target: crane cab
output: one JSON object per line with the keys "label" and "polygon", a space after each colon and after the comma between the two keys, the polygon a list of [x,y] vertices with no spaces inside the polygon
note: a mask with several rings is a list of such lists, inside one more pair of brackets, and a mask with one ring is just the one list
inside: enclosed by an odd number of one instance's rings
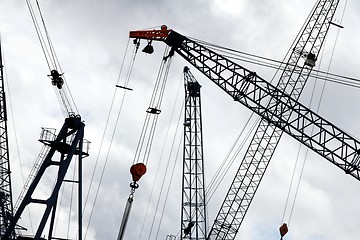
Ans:
{"label": "crane cab", "polygon": [[310,52],[311,53],[308,53],[304,64],[311,67],[314,67],[315,65],[316,59],[317,61],[316,55]]}

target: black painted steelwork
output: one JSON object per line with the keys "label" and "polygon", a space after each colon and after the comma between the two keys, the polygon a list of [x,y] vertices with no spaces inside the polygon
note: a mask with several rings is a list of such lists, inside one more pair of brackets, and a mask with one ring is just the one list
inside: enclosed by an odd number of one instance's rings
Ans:
{"label": "black painted steelwork", "polygon": [[[2,59],[1,42],[0,44],[0,239],[2,239],[5,232],[13,218],[13,206],[12,197],[11,178],[11,174],[9,154],[7,123],[7,118],[6,103],[4,82],[3,71],[3,63]],[[9,233],[9,239],[15,239],[15,232],[14,230]]]}
{"label": "black painted steelwork", "polygon": [[249,159],[242,163],[210,233],[208,239],[234,239],[245,214],[250,204],[283,131],[287,133],[343,170],[348,174],[360,180],[359,168],[360,164],[359,155],[359,141],[317,114],[298,102],[297,100],[316,60],[339,1],[331,1],[319,0],[315,6],[306,26],[298,39],[281,79],[276,87],[264,80],[256,74],[197,42],[162,26],[162,30],[130,32],[130,37],[160,40],[172,47],[172,54],[176,52],[190,63],[234,99],[258,114],[262,119],[257,131],[249,148]]}
{"label": "black painted steelwork", "polygon": [[201,110],[200,85],[193,76],[188,67],[184,67],[185,94],[184,134],[183,162],[182,195],[182,202],[181,225],[182,232],[180,238],[181,239],[206,239],[206,218],[205,197],[204,174],[203,144],[202,135],[202,121]]}
{"label": "black painted steelwork", "polygon": [[[39,166],[34,173],[30,183],[24,187],[24,194],[19,197],[21,201],[17,209],[12,222],[7,229],[3,238],[2,239],[8,240],[16,225],[26,207],[30,204],[41,204],[46,206],[36,231],[34,239],[38,239],[42,236],[46,224],[49,224],[49,228],[48,239],[52,239],[57,204],[60,187],[64,181],[65,176],[70,164],[74,160],[74,156],[78,156],[78,163],[77,165],[79,170],[78,174],[79,196],[79,237],[81,234],[81,196],[82,176],[81,172],[82,166],[82,158],[88,156],[88,147],[89,142],[83,139],[84,135],[84,129],[85,125],[77,115],[66,119],[58,135],[51,134],[47,129],[43,129],[42,137],[39,141],[43,143],[48,147]],[[37,188],[45,173],[51,167],[58,168],[56,180],[51,193],[49,196],[43,197],[38,197],[32,196],[36,188]],[[49,222],[50,213],[51,217]]]}
{"label": "black painted steelwork", "polygon": [[[282,135],[283,131],[263,118],[262,118],[249,145],[221,207],[210,231],[209,235],[209,239],[234,239],[255,195],[259,185]],[[286,93],[294,99],[298,99],[306,83],[315,64],[328,31],[339,1],[319,0],[315,5],[307,20],[290,50],[290,55],[276,87],[277,89]],[[268,104],[267,109],[277,105],[277,99],[273,97]],[[285,121],[290,119],[291,111],[281,113]]]}

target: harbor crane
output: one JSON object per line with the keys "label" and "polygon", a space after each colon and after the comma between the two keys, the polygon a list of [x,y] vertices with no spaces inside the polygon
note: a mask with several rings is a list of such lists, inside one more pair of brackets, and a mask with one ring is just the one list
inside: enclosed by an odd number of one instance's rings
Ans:
{"label": "harbor crane", "polygon": [[[84,124],[68,89],[47,30],[45,24],[40,8],[38,4],[38,17],[41,17],[43,30],[40,24],[36,22],[37,17],[31,6],[31,1],[27,1],[29,8],[49,69],[50,74],[46,75],[49,77],[57,95],[62,109],[65,116],[65,120],[61,129],[57,134],[54,128],[42,128],[41,136],[39,140],[44,144],[33,167],[14,207],[12,213],[12,199],[9,194],[9,191],[4,191],[2,186],[0,193],[1,207],[3,202],[6,209],[1,216],[1,240],[28,239],[43,239],[45,227],[48,230],[47,239],[61,239],[53,235],[54,231],[55,217],[57,213],[59,194],[60,189],[63,183],[67,182],[78,185],[78,237],[82,240],[82,159],[87,156],[90,142],[84,139]],[[43,206],[42,216],[37,225],[36,231],[34,236],[23,236],[14,232],[19,220],[27,206],[36,204]],[[50,174],[55,180],[50,193],[39,196],[35,193],[41,183],[46,183],[46,174]],[[66,179],[65,177],[70,165],[74,160],[77,155],[77,162],[72,164],[78,168],[77,179]],[[10,189],[10,176],[4,176],[3,173],[10,174],[10,167],[6,159],[1,177],[7,178],[8,189]],[[2,90],[1,101],[1,113],[5,113],[4,95]],[[42,37],[43,33],[47,37]],[[7,118],[2,116],[2,120]],[[52,172],[55,168],[55,174]],[[5,197],[1,197],[4,193]]]}
{"label": "harbor crane", "polygon": [[[245,214],[280,137],[283,131],[288,134],[358,180],[360,180],[359,169],[360,162],[359,155],[359,141],[319,115],[297,101],[299,95],[316,61],[320,48],[328,30],[339,1],[323,1],[319,0],[316,4],[313,12],[308,22],[310,28],[305,29],[298,42],[302,48],[293,48],[294,57],[287,65],[288,71],[284,71],[284,76],[292,81],[285,81],[276,87],[253,72],[205,46],[204,44],[180,34],[163,25],[160,30],[150,30],[130,31],[129,36],[136,39],[145,39],[149,41],[162,41],[172,48],[170,55],[177,53],[207,77],[236,101],[242,104],[260,116],[265,124],[264,138],[272,140],[265,144],[261,143],[257,151],[263,156],[267,156],[265,164],[262,159],[256,160],[241,171],[247,171],[247,180],[242,182],[235,181],[229,192],[234,197],[232,202],[224,201],[225,207],[220,210],[226,217],[225,221],[216,220],[210,232],[208,239],[234,239],[243,217],[237,220],[237,213]],[[309,46],[309,39],[313,41]],[[245,206],[240,204],[244,200]],[[266,130],[268,124],[271,128]],[[246,189],[253,191],[248,193]],[[299,80],[303,82],[298,85]],[[271,145],[270,150],[266,148]]]}

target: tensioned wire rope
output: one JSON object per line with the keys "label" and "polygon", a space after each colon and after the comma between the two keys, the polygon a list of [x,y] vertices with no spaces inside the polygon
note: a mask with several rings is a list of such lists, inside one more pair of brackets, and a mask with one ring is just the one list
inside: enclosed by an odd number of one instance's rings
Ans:
{"label": "tensioned wire rope", "polygon": [[[239,141],[245,130],[248,126],[251,120],[254,116],[256,115],[252,112],[246,123],[243,128],[240,132],[225,158],[223,160],[215,174],[212,178],[205,192],[206,198],[206,205],[210,201],[214,194],[217,190],[240,153],[244,146],[251,136],[251,134],[255,129],[262,117],[257,116],[252,125],[246,134],[241,143]],[[219,50],[227,52],[232,52],[232,55],[238,56],[245,55],[262,59],[265,59],[262,57],[258,57],[252,54],[242,52],[210,43],[201,40],[193,39],[205,45],[214,50]],[[280,66],[282,65],[277,65],[276,71],[271,79],[270,83],[272,83],[279,72],[279,71],[284,69]],[[283,61],[280,63],[284,63],[285,59],[290,55],[292,47],[290,48],[285,55]],[[301,31],[300,31],[290,46],[293,46],[300,35]],[[301,27],[304,28],[305,24]],[[309,14],[308,18],[311,16]]]}
{"label": "tensioned wire rope", "polygon": [[[126,94],[127,91],[124,91],[122,97],[119,109],[118,110],[116,119],[114,127],[112,130],[112,134],[106,156],[105,161],[102,167],[99,182],[97,186],[93,204],[90,211],[90,215],[88,221],[85,232],[84,239],[86,239],[97,200],[100,189],[107,164],[110,151],[120,117],[124,103]],[[110,119],[113,109],[118,89],[115,88],[112,98],[107,117],[104,129],[94,167],[91,177],[90,184],[86,195],[85,202],[83,210],[83,215],[84,215],[89,198],[91,189],[93,184],[96,172],[104,142]],[[129,67],[126,74],[125,79],[123,86],[128,88],[129,84],[131,75],[135,61],[137,52],[138,52],[139,45],[135,45],[131,58],[130,62]],[[120,69],[117,80],[117,84],[119,84],[123,71],[124,64],[126,59],[129,46],[129,39],[125,49],[124,57],[121,63]]]}
{"label": "tensioned wire rope", "polygon": [[[271,68],[277,69],[277,71],[284,70],[285,62],[259,56],[241,51],[236,50],[229,48],[224,47],[201,40],[188,37],[191,39],[209,47],[211,49],[220,53],[225,57],[231,59],[249,63]],[[360,79],[345,76],[337,74],[330,73],[329,71],[322,71],[314,69],[310,75],[317,80],[321,80],[334,83],[341,84],[351,87],[360,88]],[[217,187],[213,187],[216,185],[219,186],[215,179],[219,178],[223,179],[228,170],[232,164],[243,145],[243,142],[235,152],[231,161],[227,166],[223,174],[220,174],[221,168],[224,168],[225,162],[229,157],[230,152],[233,151],[234,146],[222,163],[220,167],[211,181],[209,187],[207,191],[208,201],[214,193]],[[249,132],[243,141],[245,142],[249,136]],[[256,123],[260,118],[253,123],[255,127]],[[288,53],[289,55],[290,49]],[[239,134],[238,140],[240,136]]]}
{"label": "tensioned wire rope", "polygon": [[[177,103],[179,94],[180,86],[182,82],[180,80],[179,83],[178,89],[174,103],[169,121],[166,132],[165,137],[159,158],[158,165],[157,165],[154,179],[154,183],[156,182],[159,176],[159,171],[163,161],[164,157],[165,147],[167,146],[169,135],[170,137],[170,127],[174,116]],[[155,184],[153,184],[151,188],[150,194],[143,220],[142,225],[140,231],[139,239],[141,239],[145,225],[146,219],[147,218],[150,206],[150,202],[152,201],[154,193],[155,188]],[[166,167],[165,173],[168,172],[168,164],[169,166],[170,156],[169,158]],[[166,173],[162,181],[161,180],[162,184],[161,188],[162,190],[163,186],[165,179]],[[161,189],[159,195],[157,202],[159,202],[160,197],[162,193]],[[177,130],[178,126],[175,132],[175,136],[173,139],[173,143],[175,140]],[[151,229],[152,228],[154,223],[154,219],[153,218],[152,225]],[[171,156],[172,151],[172,147],[170,153]],[[179,119],[178,122],[177,126],[179,125]],[[168,59],[172,61],[172,58]]]}
{"label": "tensioned wire rope", "polygon": [[[141,162],[146,165],[148,162],[151,149],[153,141],[155,131],[157,124],[159,113],[155,113],[147,112],[138,143],[135,151],[135,155],[133,160],[133,164]],[[170,69],[171,60],[166,60],[169,53],[169,49],[168,45],[165,49],[163,56],[163,61],[161,61],[160,68],[158,72],[155,84],[149,105],[149,109],[153,108],[159,111],[161,106],[167,81],[167,77]],[[150,125],[150,130],[148,129]]]}
{"label": "tensioned wire rope", "polygon": [[[145,150],[143,162],[147,163],[150,152],[151,144],[152,146],[153,137],[157,121],[157,115],[152,122],[149,136],[145,140],[148,127],[150,124],[150,119],[147,114],[142,130],[140,139],[136,149],[137,154],[135,154],[133,164],[136,160],[140,161],[139,159],[140,153],[137,151],[141,151],[143,149],[143,145],[145,142]],[[104,174],[109,157],[109,155],[116,130],[116,127],[118,124],[125,97],[125,93],[124,93],[119,111],[118,112],[114,130],[112,131],[112,135],[109,147],[102,170],[100,180],[96,191],[94,203],[92,206],[89,220],[86,228],[85,239],[88,231],[97,199],[101,186],[101,184]],[[166,81],[160,82],[163,76],[162,74],[165,68],[165,76],[167,76],[169,69],[169,64],[166,68],[164,63],[162,63],[158,74],[151,100],[151,104],[156,104],[157,108],[161,106],[161,102],[165,87]],[[137,51],[138,51],[139,43],[138,41],[135,46],[135,49],[132,57],[132,61],[129,68],[126,78],[125,82],[124,87],[127,87],[130,80],[134,64]],[[115,94],[114,92],[114,96],[111,105],[108,117],[107,123],[108,123],[112,110]],[[124,57],[119,75],[118,82],[119,82],[122,71],[123,66],[125,59],[125,55]],[[164,56],[168,54],[169,49],[167,48],[164,53]],[[103,138],[101,142],[104,140],[105,130],[104,133]],[[158,96],[158,99],[155,97]],[[99,152],[100,155],[100,149]]]}
{"label": "tensioned wire rope", "polygon": [[[248,63],[265,67],[275,69],[285,70],[285,62],[264,57],[236,50],[229,48],[224,47],[204,41],[189,37],[189,39],[195,40],[197,42],[209,47],[209,48],[222,54],[226,58]],[[332,73],[314,69],[310,75],[310,77],[316,78],[316,79],[335,83],[340,84],[346,85],[351,87],[360,88],[360,79]],[[294,65],[290,65],[291,67],[295,67]]]}
{"label": "tensioned wire rope", "polygon": [[[40,26],[37,19],[36,14],[30,0],[26,0],[27,5],[35,28],[42,50],[49,70],[50,71],[54,69],[58,70],[63,73],[61,66],[50,38],[49,32],[48,32],[42,12],[38,0],[36,0],[37,11],[42,23],[42,29]],[[57,97],[61,107],[62,111],[65,116],[69,115],[75,112],[77,113],[79,112],[69,88],[66,80],[65,75],[62,75],[63,81],[64,79],[65,89],[63,86],[62,90],[57,90],[54,86],[55,93]],[[70,98],[66,97],[69,96]],[[71,108],[74,107],[74,109]]]}
{"label": "tensioned wire rope", "polygon": [[[27,5],[38,37],[49,71],[53,69],[58,69],[62,72],[61,68],[49,35],[45,22],[38,0],[36,0],[37,14],[35,12],[30,0],[26,0]],[[63,91],[55,91],[57,97],[61,108],[64,115],[68,116],[72,114],[74,110],[78,112],[77,108],[64,76],[63,75],[63,79],[66,87],[61,89]],[[38,14],[41,20],[42,28],[38,22],[37,15]],[[29,212],[30,220],[30,224],[33,232],[33,229],[31,217]],[[72,106],[76,109],[72,109],[71,105]],[[69,99],[67,95],[71,97]],[[46,37],[42,36],[45,34]]]}
{"label": "tensioned wire rope", "polygon": [[[307,148],[306,147],[304,159],[300,170],[300,173],[298,181],[296,187],[293,202],[292,200],[291,208],[289,216],[288,225],[289,226],[292,217],[296,202],[300,187],[305,167],[305,165],[308,159],[308,155],[309,149]],[[295,173],[298,162],[298,157],[299,159],[301,145],[299,145],[297,157],[295,165],[293,171],[290,184],[286,201],[282,218],[282,223],[284,220],[288,203],[289,200]],[[327,68],[327,72],[329,72],[332,65],[332,63],[337,43],[340,31],[340,29],[339,28],[336,34],[335,41],[332,50],[329,63]],[[320,94],[320,98],[316,108],[316,112],[318,112],[320,108],[325,89],[325,88],[327,81],[324,81],[323,85],[322,86]],[[347,4],[348,1],[346,0],[344,6],[340,20],[340,25],[342,22],[344,17]],[[314,95],[315,95],[316,81],[315,81],[309,105],[310,107],[312,103]],[[312,133],[314,129],[312,128]]]}
{"label": "tensioned wire rope", "polygon": [[[159,194],[156,201],[156,205],[151,223],[150,231],[149,232],[148,239],[151,239],[151,235],[155,226],[156,219],[158,210],[161,207],[160,204],[165,187],[166,179],[170,178],[167,184],[167,188],[163,202],[158,224],[157,225],[156,235],[155,239],[158,239],[158,235],[160,230],[164,214],[164,211],[168,201],[168,198],[174,174],[175,167],[179,158],[178,157],[179,150],[181,143],[182,136],[179,138],[179,129],[181,125],[182,127],[181,120],[183,115],[183,111],[179,110],[177,107],[177,105],[180,89],[183,82],[179,80],[179,84],[177,88],[177,92],[172,109],[170,119],[168,124],[166,136],[163,143],[162,151],[160,157],[160,161],[164,158],[164,149],[168,142],[167,140],[169,136],[170,127],[174,117],[176,111],[179,111],[180,114],[178,115],[176,127],[174,134],[173,140],[171,141],[171,145],[165,169],[161,182],[160,187]],[[180,139],[178,143],[178,149],[175,157],[172,157],[176,144],[175,144],[178,139]],[[170,174],[167,174],[169,171],[171,159],[174,159],[172,169]],[[184,105],[184,101],[182,101],[182,105],[180,109],[183,109]],[[157,179],[157,175],[156,173],[155,179]],[[160,162],[159,163],[158,167],[160,167]],[[150,204],[150,198],[148,204]],[[139,240],[141,238],[141,234],[140,236]],[[158,168],[157,171],[158,174]]]}
{"label": "tensioned wire rope", "polygon": [[[12,121],[12,125],[13,127],[15,144],[19,162],[19,164],[21,175],[23,186],[25,183],[25,179],[22,161],[22,158],[20,152],[19,143],[17,133],[17,128],[16,128],[14,112],[12,104],[12,95],[10,89],[10,85],[8,81],[8,77],[6,67],[4,67],[3,70],[5,77],[3,76],[6,83],[7,89],[7,93],[8,98],[7,102],[10,109]],[[28,217],[29,217],[30,229],[33,234],[34,230],[31,216],[30,211],[31,210],[27,209]],[[1,54],[2,54],[1,58],[3,62],[3,65],[6,66],[6,63],[4,49],[1,49]],[[1,33],[0,35],[0,43],[1,41]],[[8,114],[8,113],[9,112],[5,113]]]}

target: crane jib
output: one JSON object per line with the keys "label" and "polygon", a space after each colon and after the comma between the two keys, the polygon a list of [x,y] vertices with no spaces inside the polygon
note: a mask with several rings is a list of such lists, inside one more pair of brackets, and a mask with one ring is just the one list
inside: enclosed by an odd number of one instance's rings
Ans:
{"label": "crane jib", "polygon": [[[158,38],[154,38],[148,34],[143,39],[164,41],[168,45],[176,52],[232,97],[236,101],[241,103],[268,121],[325,158],[360,181],[360,141],[344,132],[333,124],[298,102],[286,93],[280,90],[254,73],[204,46],[172,30],[168,32],[166,37]],[[269,99],[275,99],[277,104],[268,107]],[[313,126],[318,130],[313,133],[310,132]],[[282,116],[282,114],[291,114],[290,118]],[[133,33],[129,37],[135,37]],[[225,77],[230,75],[233,76],[229,78]]]}

